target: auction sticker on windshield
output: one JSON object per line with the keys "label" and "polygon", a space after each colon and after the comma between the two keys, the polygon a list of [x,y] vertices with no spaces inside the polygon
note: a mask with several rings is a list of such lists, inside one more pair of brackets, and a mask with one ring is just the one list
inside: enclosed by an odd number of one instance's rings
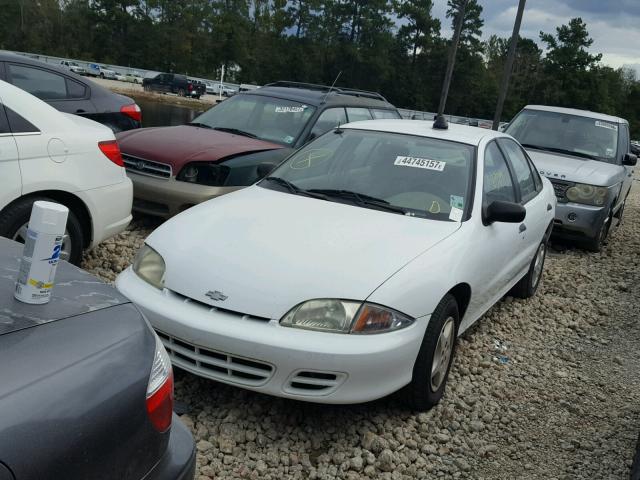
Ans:
{"label": "auction sticker on windshield", "polygon": [[306,107],[307,106],[276,106],[275,108],[275,112],[278,113],[299,113],[304,111]]}
{"label": "auction sticker on windshield", "polygon": [[605,128],[617,131],[618,127],[616,124],[600,121],[595,121],[595,125],[598,127]]}
{"label": "auction sticker on windshield", "polygon": [[446,162],[434,160],[424,158],[405,156],[397,156],[394,165],[411,167],[420,168],[438,171],[443,171],[445,167]]}

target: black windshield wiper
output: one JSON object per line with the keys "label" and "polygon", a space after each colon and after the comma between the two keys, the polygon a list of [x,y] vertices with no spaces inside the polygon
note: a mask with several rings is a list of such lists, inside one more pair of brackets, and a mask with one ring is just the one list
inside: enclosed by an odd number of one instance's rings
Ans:
{"label": "black windshield wiper", "polygon": [[401,207],[392,205],[386,200],[353,191],[338,189],[310,189],[309,192],[317,193],[323,195],[344,198],[348,198],[354,200],[357,205],[364,206],[373,207],[386,210],[397,213],[406,214],[407,211]]}
{"label": "black windshield wiper", "polygon": [[239,129],[227,127],[213,127],[214,130],[221,131],[233,134],[244,136],[251,138],[258,138],[257,135]]}
{"label": "black windshield wiper", "polygon": [[327,197],[324,195],[303,189],[288,181],[282,178],[273,176],[268,176],[264,180],[273,182],[286,187],[290,192],[295,194],[307,196],[318,199],[327,200]]}
{"label": "black windshield wiper", "polygon": [[598,160],[598,157],[588,154],[560,148],[552,147],[541,146],[529,144],[521,144],[525,148],[530,148],[557,153],[580,157],[594,160]]}
{"label": "black windshield wiper", "polygon": [[186,125],[197,127],[211,129],[214,128],[206,124],[198,122],[190,122]]}

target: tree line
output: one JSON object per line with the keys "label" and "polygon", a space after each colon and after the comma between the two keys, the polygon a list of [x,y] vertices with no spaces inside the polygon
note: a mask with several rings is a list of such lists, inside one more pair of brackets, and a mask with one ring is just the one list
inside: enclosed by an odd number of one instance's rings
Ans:
{"label": "tree line", "polygon": [[[33,52],[148,69],[216,78],[222,65],[226,66],[232,81],[263,84],[280,79],[331,84],[341,71],[338,85],[382,92],[397,107],[433,111],[437,108],[447,60],[450,33],[463,0],[447,0],[447,26],[432,15],[433,0],[0,0],[0,49]],[[588,53],[592,42],[583,19],[575,18],[549,32],[540,32],[539,43],[530,38],[520,38],[503,116],[506,121],[525,105],[534,103],[581,108],[622,116],[630,121],[634,137],[640,137],[640,84],[632,71],[602,65],[601,56]],[[492,119],[510,39],[493,36],[482,42],[482,1],[469,0],[464,14],[463,27],[446,113]]]}

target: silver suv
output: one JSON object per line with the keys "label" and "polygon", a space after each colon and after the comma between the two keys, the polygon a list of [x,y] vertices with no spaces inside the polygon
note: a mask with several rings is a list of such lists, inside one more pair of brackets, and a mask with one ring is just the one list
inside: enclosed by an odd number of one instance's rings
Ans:
{"label": "silver suv", "polygon": [[630,150],[629,126],[625,119],[588,111],[556,107],[529,105],[517,114],[507,127],[505,132],[516,138],[526,149],[541,175],[547,176],[553,185],[558,201],[552,234],[579,241],[592,251],[600,251],[606,239],[612,223],[621,221],[626,199],[631,188],[633,171],[637,158]]}

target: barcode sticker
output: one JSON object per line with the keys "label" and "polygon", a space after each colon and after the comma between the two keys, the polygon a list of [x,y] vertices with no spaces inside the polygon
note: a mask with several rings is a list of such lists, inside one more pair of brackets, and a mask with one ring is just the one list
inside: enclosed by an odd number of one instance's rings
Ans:
{"label": "barcode sticker", "polygon": [[437,171],[443,171],[446,165],[446,162],[423,158],[406,156],[397,156],[393,165],[413,167],[432,170]]}

